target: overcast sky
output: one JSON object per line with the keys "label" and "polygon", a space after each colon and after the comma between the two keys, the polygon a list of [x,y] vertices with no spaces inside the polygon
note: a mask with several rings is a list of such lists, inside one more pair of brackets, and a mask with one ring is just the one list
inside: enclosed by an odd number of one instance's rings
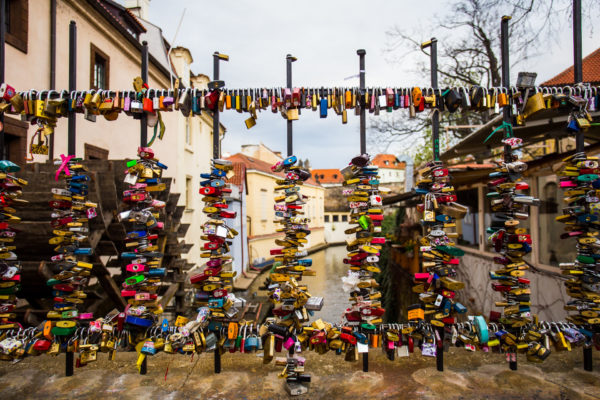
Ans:
{"label": "overcast sky", "polygon": [[[221,77],[229,88],[254,87],[280,87],[286,84],[285,56],[289,53],[299,59],[293,65],[293,84],[300,86],[358,86],[358,79],[343,80],[347,77],[358,73],[358,57],[355,50],[362,48],[366,50],[366,86],[395,86],[428,85],[429,71],[418,74],[409,71],[420,60],[427,57],[419,52],[403,59],[401,64],[390,62],[390,56],[386,51],[386,31],[397,24],[409,30],[419,32],[419,27],[432,18],[431,13],[444,14],[446,1],[422,0],[369,1],[343,0],[297,1],[267,0],[206,1],[188,0],[153,0],[150,5],[149,20],[163,28],[164,37],[174,46],[184,46],[191,51],[194,61],[192,67],[193,72],[212,76],[212,52],[217,51],[230,55],[230,62],[221,64]],[[313,168],[342,168],[359,152],[358,118],[350,111],[347,125],[342,125],[341,118],[331,112],[328,118],[320,120],[318,113],[306,110],[294,124],[294,153],[302,159],[309,158]],[[286,151],[286,121],[278,114],[263,111],[258,117],[257,125],[248,131],[243,123],[248,115],[226,110],[221,116],[221,122],[228,128],[223,144],[223,152],[233,154],[239,151],[242,144],[262,142],[274,150]],[[566,20],[556,42],[547,44],[547,52],[529,61],[522,69],[538,72],[538,84],[572,65],[571,24]],[[600,44],[599,30],[592,32],[584,27],[583,54],[587,55]],[[410,140],[389,149],[396,154],[411,153]],[[420,41],[436,36],[436,32],[421,32],[416,39]],[[180,31],[173,43],[173,38],[182,13],[186,9]]]}

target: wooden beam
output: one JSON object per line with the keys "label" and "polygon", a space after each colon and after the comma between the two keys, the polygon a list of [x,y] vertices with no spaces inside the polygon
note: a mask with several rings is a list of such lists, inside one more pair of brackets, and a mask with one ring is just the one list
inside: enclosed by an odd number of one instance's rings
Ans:
{"label": "wooden beam", "polygon": [[119,310],[122,311],[124,310],[127,304],[125,300],[121,296],[119,287],[111,276],[108,270],[102,264],[94,263],[92,271],[97,278],[100,284],[108,296]]}
{"label": "wooden beam", "polygon": [[175,295],[179,289],[179,283],[172,283],[162,297],[160,301],[161,306],[166,309],[166,306],[172,299]]}

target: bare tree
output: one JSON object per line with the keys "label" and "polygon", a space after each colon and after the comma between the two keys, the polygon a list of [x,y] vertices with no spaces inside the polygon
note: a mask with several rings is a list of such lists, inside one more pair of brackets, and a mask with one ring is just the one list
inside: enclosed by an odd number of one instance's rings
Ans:
{"label": "bare tree", "polygon": [[[517,67],[525,61],[535,56],[554,39],[552,34],[558,30],[565,21],[569,21],[571,14],[572,0],[454,0],[448,5],[449,13],[435,16],[429,26],[421,26],[418,33],[409,32],[397,25],[387,31],[388,42],[386,51],[392,61],[399,61],[393,57],[399,55],[399,59],[406,60],[410,54],[421,51],[428,55],[427,51],[421,50],[420,43],[429,39],[428,33],[434,33],[438,40],[438,70],[440,77],[441,87],[447,86],[480,85],[487,87],[501,86],[500,31],[500,20],[504,14],[512,17],[509,30],[511,69]],[[394,142],[406,140],[405,136],[414,136],[430,125],[428,117],[420,114],[416,120],[408,120],[396,117],[372,119],[370,127],[377,134],[372,134],[372,144],[389,147]],[[455,122],[466,125],[482,123],[482,117],[479,113],[471,115],[443,115],[442,123]],[[590,30],[593,29],[593,17],[599,15],[600,5],[597,0],[584,0],[582,9]],[[425,58],[413,64],[418,72],[429,71],[429,60]],[[465,136],[470,131],[452,131],[455,138]]]}

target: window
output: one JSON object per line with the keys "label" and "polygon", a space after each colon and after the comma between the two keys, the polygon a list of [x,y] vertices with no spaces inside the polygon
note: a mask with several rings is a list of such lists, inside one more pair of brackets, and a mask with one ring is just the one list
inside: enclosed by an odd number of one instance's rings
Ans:
{"label": "window", "polygon": [[192,185],[192,177],[188,176],[186,176],[186,190],[185,205],[185,209],[187,210],[191,210],[194,208],[192,207],[193,201],[193,194],[194,196]]}
{"label": "window", "polygon": [[322,180],[324,178],[324,174],[321,174],[320,177]]}
{"label": "window", "polygon": [[324,215],[324,221],[325,223],[329,223],[329,219],[330,221],[329,215]]}
{"label": "window", "polygon": [[335,179],[337,179],[338,175],[336,174],[334,174],[333,177]]}
{"label": "window", "polygon": [[341,219],[343,223],[344,222],[347,222],[348,220],[348,216],[346,215],[342,215]]}
{"label": "window", "polygon": [[339,222],[339,217],[340,216],[336,215],[331,216],[333,217],[333,222]]}
{"label": "window", "polygon": [[389,165],[389,161],[387,160],[385,160],[384,163],[385,165]]}
{"label": "window", "polygon": [[266,222],[268,217],[267,214],[267,205],[268,201],[267,196],[267,190],[265,189],[261,189],[260,197],[261,205],[261,222]]}
{"label": "window", "polygon": [[459,222],[457,220],[457,231],[459,235],[458,244],[478,248],[479,238],[478,202],[478,191],[476,188],[457,192],[458,201],[463,205],[468,207],[468,211],[464,218]]}
{"label": "window", "polygon": [[90,43],[90,87],[93,89],[109,89],[109,71],[110,57],[103,52],[94,45]]}
{"label": "window", "polygon": [[571,262],[576,256],[576,247],[574,244],[575,240],[561,240],[560,236],[564,231],[565,225],[555,220],[558,215],[562,215],[562,206],[564,203],[564,191],[558,187],[558,178],[554,175],[538,177],[538,197],[541,203],[538,208],[539,216],[539,243],[538,248],[539,262],[543,264],[555,266],[563,262]]}
{"label": "window", "polygon": [[5,116],[4,125],[5,154],[1,155],[3,159],[7,159],[20,165],[24,165],[26,161],[25,162],[27,147],[27,132],[29,124],[20,120]]}
{"label": "window", "polygon": [[28,0],[5,0],[5,6],[6,24],[5,31],[6,33],[5,38],[6,42],[10,44],[22,52],[27,53],[28,43]]}
{"label": "window", "polygon": [[185,121],[185,136],[186,144],[188,145],[192,145],[192,139],[190,123],[190,118],[186,118]]}
{"label": "window", "polygon": [[84,158],[87,160],[108,160],[109,150],[105,149],[86,143],[84,145]]}

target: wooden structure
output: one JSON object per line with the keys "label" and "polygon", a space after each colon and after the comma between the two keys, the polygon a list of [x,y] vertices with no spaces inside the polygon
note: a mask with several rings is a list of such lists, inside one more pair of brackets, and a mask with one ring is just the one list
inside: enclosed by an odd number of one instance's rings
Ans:
{"label": "wooden structure", "polygon": [[[121,199],[125,185],[123,179],[127,160],[85,160],[84,164],[88,167],[92,180],[89,185],[89,200],[98,203],[97,217],[90,221],[89,244],[83,244],[94,249],[94,255],[88,258],[93,265],[92,278],[89,286],[85,309],[100,317],[114,308],[123,310],[126,304],[120,293],[126,263],[120,259],[120,253],[125,250],[126,227],[117,220],[118,213],[126,208]],[[19,231],[15,240],[16,252],[22,263],[22,288],[16,297],[26,300],[29,304],[19,304],[19,318],[29,325],[35,325],[44,319],[46,312],[52,308],[52,293],[46,282],[55,272],[50,259],[55,253],[48,241],[52,234],[49,202],[52,198],[51,191],[53,187],[63,187],[63,180],[55,181],[56,166],[49,163],[27,164],[17,175],[30,183],[23,187],[23,198],[30,203],[17,209],[17,214],[22,220],[16,227]],[[189,225],[180,223],[184,207],[177,205],[180,194],[170,192],[171,178],[162,178],[167,188],[157,198],[166,202],[166,207],[161,212],[160,220],[164,222],[164,230],[159,233],[158,246],[163,255],[162,264],[168,271],[159,294],[165,312],[184,313],[184,305],[186,274],[194,265],[181,258],[193,246],[180,240],[187,232]],[[169,305],[174,298],[174,306]]]}

